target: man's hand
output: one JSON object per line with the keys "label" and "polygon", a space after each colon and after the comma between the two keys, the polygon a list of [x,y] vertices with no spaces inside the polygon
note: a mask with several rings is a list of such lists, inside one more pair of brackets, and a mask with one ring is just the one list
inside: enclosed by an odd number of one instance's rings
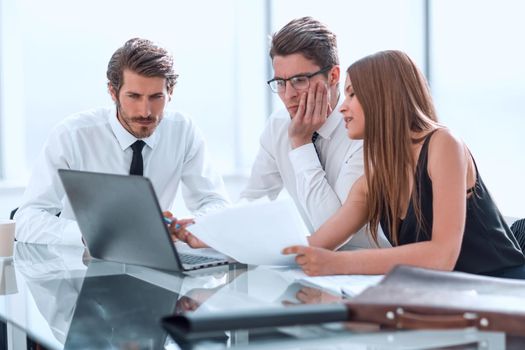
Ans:
{"label": "man's hand", "polygon": [[326,84],[320,81],[313,84],[311,84],[307,93],[305,92],[301,95],[299,105],[297,111],[290,124],[288,131],[289,137],[291,141],[292,148],[296,148],[311,142],[312,134],[322,126],[331,112],[330,101]]}
{"label": "man's hand", "polygon": [[193,235],[187,230],[187,226],[195,223],[194,219],[176,219],[170,211],[163,212],[164,217],[168,218],[171,222],[168,226],[169,231],[171,235],[173,241],[179,240],[187,243],[190,247],[195,248],[204,248],[208,247],[206,244]]}
{"label": "man's hand", "polygon": [[336,274],[340,274],[341,266],[338,265],[338,261],[341,254],[336,252],[322,248],[303,246],[292,246],[284,249],[282,253],[286,255],[291,254],[297,254],[295,260],[296,262],[308,276],[332,275]]}

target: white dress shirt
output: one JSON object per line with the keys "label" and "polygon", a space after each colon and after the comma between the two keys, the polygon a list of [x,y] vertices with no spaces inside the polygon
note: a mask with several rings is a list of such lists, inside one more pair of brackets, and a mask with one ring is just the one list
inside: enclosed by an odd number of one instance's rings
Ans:
{"label": "white dress shirt", "polygon": [[[286,109],[279,110],[272,114],[260,138],[260,148],[253,166],[248,184],[241,194],[241,198],[252,200],[266,196],[273,201],[284,187],[294,201],[303,219],[312,234],[341,207],[354,183],[363,173],[363,159],[362,140],[349,140],[342,115],[339,111],[340,102],[318,131],[319,135],[314,145],[311,143],[292,149],[288,133],[291,117]],[[367,248],[376,246],[362,228],[341,249]],[[391,245],[381,233],[379,237],[380,246],[387,247]],[[319,158],[316,152],[316,148],[319,153]]]}
{"label": "white dress shirt", "polygon": [[[17,222],[16,239],[23,242],[50,244],[82,244],[79,229],[57,173],[59,168],[119,174],[129,174],[133,151],[130,147],[137,139],[122,126],[116,116],[116,111],[113,107],[96,109],[75,114],[62,122],[53,130],[36,162],[32,175],[23,197],[23,202],[15,216]],[[228,201],[222,178],[211,167],[205,149],[205,142],[199,130],[188,117],[176,112],[165,112],[164,117],[151,136],[142,140],[147,144],[143,149],[144,175],[151,180],[162,209],[167,211],[172,206],[179,186],[179,181],[183,183],[182,192],[187,208],[196,215],[227,205]],[[60,217],[54,216],[60,212]]]}

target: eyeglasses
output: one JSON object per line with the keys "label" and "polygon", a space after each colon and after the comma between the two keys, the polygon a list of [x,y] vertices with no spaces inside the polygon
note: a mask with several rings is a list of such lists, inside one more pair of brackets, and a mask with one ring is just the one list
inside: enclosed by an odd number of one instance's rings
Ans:
{"label": "eyeglasses", "polygon": [[297,75],[286,79],[276,78],[272,79],[266,82],[274,93],[280,93],[286,91],[286,84],[289,80],[294,89],[299,90],[304,90],[309,88],[309,82],[312,77],[319,74],[324,73],[331,69],[331,66],[327,66],[313,73],[301,75]]}

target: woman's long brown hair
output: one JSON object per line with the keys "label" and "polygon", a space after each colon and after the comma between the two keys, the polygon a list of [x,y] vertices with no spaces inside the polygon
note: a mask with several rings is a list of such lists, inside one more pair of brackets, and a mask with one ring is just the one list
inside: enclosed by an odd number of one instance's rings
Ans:
{"label": "woman's long brown hair", "polygon": [[347,71],[354,91],[363,109],[365,121],[364,144],[364,166],[368,189],[369,229],[372,237],[377,244],[377,231],[381,218],[385,218],[394,245],[398,245],[398,231],[399,219],[403,214],[405,200],[411,198],[418,226],[421,227],[423,221],[415,184],[410,194],[411,181],[414,177],[414,171],[417,160],[413,159],[412,148],[413,143],[422,141],[412,139],[411,132],[423,132],[432,129],[437,123],[437,117],[426,79],[411,59],[405,53],[398,51],[383,51],[363,58],[351,65]]}

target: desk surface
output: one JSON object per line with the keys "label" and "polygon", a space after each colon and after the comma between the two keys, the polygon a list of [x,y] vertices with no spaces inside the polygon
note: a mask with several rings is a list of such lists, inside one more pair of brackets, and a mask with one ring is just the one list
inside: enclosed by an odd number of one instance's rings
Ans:
{"label": "desk surface", "polygon": [[[337,302],[341,297],[298,283],[285,270],[260,267],[231,266],[193,276],[168,273],[142,267],[102,261],[90,261],[81,247],[48,246],[17,243],[13,259],[3,259],[0,282],[0,319],[23,330],[30,337],[50,349],[81,349],[85,348],[112,349],[178,349],[179,345],[164,332],[159,323],[161,317],[180,312],[211,313],[218,310],[238,310],[279,306],[286,307],[303,302],[314,303]],[[415,349],[462,345],[454,348],[505,348],[505,334],[479,332],[472,329],[448,331],[379,331],[370,327],[358,327],[341,324],[278,328],[267,330],[226,332],[217,337],[192,344],[193,348],[207,348],[214,342],[214,348],[234,347],[331,349],[329,348],[367,348],[370,344],[375,349]]]}

